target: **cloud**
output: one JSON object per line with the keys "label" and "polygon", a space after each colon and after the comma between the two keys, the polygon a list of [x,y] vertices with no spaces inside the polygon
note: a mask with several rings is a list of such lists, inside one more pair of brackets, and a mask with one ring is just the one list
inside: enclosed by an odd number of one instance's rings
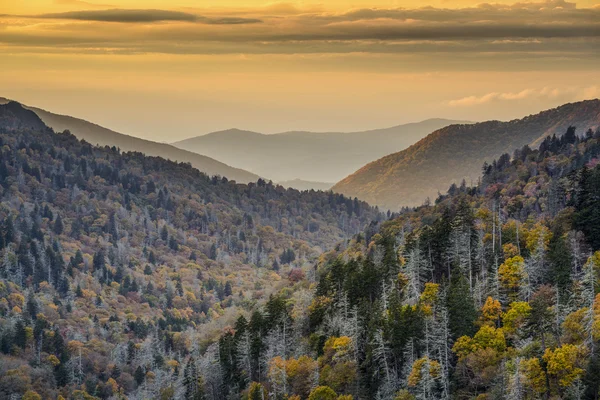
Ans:
{"label": "cloud", "polygon": [[52,19],[60,19],[103,22],[113,22],[132,23],[147,22],[170,21],[185,21],[192,22],[197,20],[197,16],[187,13],[175,11],[149,9],[144,10],[109,9],[111,10],[79,11],[73,11],[61,13],[49,13],[36,16],[37,18]]}
{"label": "cloud", "polygon": [[197,22],[216,25],[232,25],[254,23],[258,23],[262,21],[252,18],[229,17],[217,18],[210,18],[184,12],[177,11],[150,9],[111,9],[109,10],[98,10],[74,11],[59,13],[49,13],[36,16],[33,18],[74,20],[83,21],[106,22],[131,23],[146,23],[167,21],[190,22]]}
{"label": "cloud", "polygon": [[518,92],[493,92],[478,96],[474,95],[449,101],[447,104],[452,107],[471,107],[495,102],[540,99],[548,100],[561,99],[567,101],[571,101],[596,98],[600,95],[600,89],[596,86],[592,86],[581,88],[573,88],[563,89],[546,87],[539,89],[528,88]]}
{"label": "cloud", "polygon": [[[200,54],[245,53],[251,54],[334,53],[451,53],[468,55],[505,54],[515,58],[525,54],[547,58],[576,54],[585,58],[600,58],[597,48],[600,42],[600,8],[577,9],[574,4],[563,0],[551,0],[544,2],[527,2],[510,5],[484,4],[474,7],[458,9],[427,8],[366,8],[337,13],[328,12],[321,9],[306,9],[285,3],[277,3],[253,9],[224,9],[218,10],[186,9],[182,11],[160,10],[131,10],[119,9],[74,11],[33,16],[1,16],[0,46],[26,46],[37,52],[66,48],[70,51],[104,52],[108,51]],[[118,31],[108,28],[105,23],[122,23]]]}

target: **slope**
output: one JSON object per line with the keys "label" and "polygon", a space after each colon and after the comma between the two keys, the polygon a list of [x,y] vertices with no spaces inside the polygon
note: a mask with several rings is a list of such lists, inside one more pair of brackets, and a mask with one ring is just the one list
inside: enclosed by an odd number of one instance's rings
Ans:
{"label": "slope", "polygon": [[[39,108],[24,106],[36,113],[45,124],[57,131],[68,130],[77,137],[93,144],[119,147],[123,151],[138,151],[151,156],[159,156],[170,160],[189,163],[194,167],[211,176],[216,175],[223,176],[241,183],[256,182],[259,176],[244,170],[232,167],[209,157],[177,148],[168,144],[154,142],[119,133],[87,121],[69,116],[55,114]],[[9,100],[0,98],[0,104],[6,104]]]}
{"label": "slope", "polygon": [[336,182],[362,165],[392,152],[402,150],[433,131],[458,121],[439,119],[432,119],[416,123],[401,125],[390,128],[348,133],[334,132],[322,133],[295,131],[269,135],[254,132],[234,129],[212,133],[173,143],[174,146],[218,159],[228,164],[251,171],[278,181],[290,181],[296,179],[318,182]]}
{"label": "slope", "polygon": [[[189,355],[209,346],[238,315],[266,302],[270,294],[289,287],[311,271],[321,251],[359,232],[380,214],[367,204],[328,192],[302,192],[273,185],[262,180],[247,185],[209,177],[191,166],[133,152],[120,152],[113,148],[93,146],[66,132],[57,134],[43,124],[37,115],[15,103],[0,106],[0,398],[93,398],[127,397],[132,398],[183,398],[178,389]],[[151,395],[170,389],[177,390],[170,396]]]}
{"label": "slope", "polygon": [[403,151],[386,156],[365,166],[336,184],[331,190],[350,196],[355,196],[370,203],[396,211],[401,206],[411,206],[422,204],[427,197],[434,198],[439,191],[444,191],[452,183],[466,179],[467,183],[478,180],[482,163],[488,162],[506,152],[510,153],[517,148],[527,144],[538,145],[541,139],[550,134],[563,134],[568,126],[573,125],[581,129],[594,128],[600,125],[600,100],[590,100],[565,105],[520,119],[507,122],[492,121],[468,125],[452,125],[434,132]]}

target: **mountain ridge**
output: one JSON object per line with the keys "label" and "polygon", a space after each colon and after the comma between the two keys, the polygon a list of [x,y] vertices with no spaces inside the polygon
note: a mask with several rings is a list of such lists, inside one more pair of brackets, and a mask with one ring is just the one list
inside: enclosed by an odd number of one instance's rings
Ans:
{"label": "mountain ridge", "polygon": [[332,187],[334,191],[362,199],[372,204],[394,210],[401,206],[412,206],[421,204],[428,198],[434,198],[439,191],[444,191],[452,183],[456,183],[463,179],[474,181],[478,179],[481,166],[484,162],[489,162],[507,152],[511,153],[516,149],[526,145],[536,146],[549,134],[562,134],[569,125],[577,125],[580,129],[596,128],[600,123],[600,99],[565,104],[561,106],[524,117],[505,122],[494,120],[469,125],[461,124],[447,126],[434,132],[402,151],[385,156],[364,166],[340,181]]}
{"label": "mountain ridge", "polygon": [[366,163],[374,160],[395,150],[401,150],[433,131],[454,122],[468,122],[443,119],[430,119],[419,122],[372,130],[352,132],[323,132],[291,131],[272,134],[266,134],[234,128],[174,142],[174,146],[216,158],[226,163],[261,175],[265,175],[276,181],[291,181],[297,179],[316,182],[336,182]]}
{"label": "mountain ridge", "polygon": [[[24,105],[23,107],[36,113],[45,124],[57,131],[68,130],[80,139],[83,139],[92,144],[115,146],[124,151],[139,151],[152,156],[158,156],[180,162],[188,162],[208,175],[219,175],[241,183],[256,182],[260,176],[239,168],[232,167],[213,158],[177,148],[169,144],[159,143],[125,134],[106,128],[98,124],[75,117],[67,115],[56,114],[40,108]],[[0,104],[8,103],[12,100],[0,97]]]}

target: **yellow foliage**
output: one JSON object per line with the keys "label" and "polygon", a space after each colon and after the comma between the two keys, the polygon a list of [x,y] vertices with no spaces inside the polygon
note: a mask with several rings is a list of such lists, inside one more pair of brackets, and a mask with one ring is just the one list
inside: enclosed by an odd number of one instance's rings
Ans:
{"label": "yellow foliage", "polygon": [[97,400],[98,398],[93,396],[89,394],[84,390],[75,390],[72,395],[72,399],[79,400]]}
{"label": "yellow foliage", "polygon": [[341,337],[330,337],[326,342],[324,346],[324,356],[327,362],[334,361],[346,358],[349,354],[352,349],[352,339],[346,336]]}
{"label": "yellow foliage", "polygon": [[12,293],[8,296],[8,300],[10,304],[14,307],[16,306],[17,307],[22,308],[24,304],[25,299],[24,296],[18,293]]}
{"label": "yellow foliage", "polygon": [[356,380],[356,364],[352,357],[353,345],[351,338],[345,336],[340,337],[330,337],[326,342],[324,346],[324,355],[318,359],[321,367],[320,375],[321,383],[332,388],[333,390],[342,391],[347,388]]}
{"label": "yellow foliage", "polygon": [[50,363],[51,365],[55,367],[59,365],[60,364],[60,360],[54,355],[49,355],[46,359],[46,361]]}
{"label": "yellow foliage", "polygon": [[97,294],[95,291],[87,289],[82,289],[83,297],[87,299],[96,298]]}
{"label": "yellow foliage", "polygon": [[574,344],[580,344],[585,339],[586,333],[585,322],[589,309],[585,307],[571,313],[567,315],[562,325],[563,333],[563,341],[567,343]]}
{"label": "yellow foliage", "polygon": [[580,359],[582,359],[584,355],[582,350],[580,347],[570,344],[564,344],[564,345],[553,350],[547,349],[544,354],[543,359],[547,364],[547,374],[559,380],[558,381],[560,386],[564,388],[568,387],[585,372],[579,365]]}
{"label": "yellow foliage", "polygon": [[75,353],[77,352],[84,347],[83,343],[79,341],[75,340],[72,340],[68,342],[67,346],[70,352]]}
{"label": "yellow foliage", "polygon": [[311,314],[314,312],[327,308],[333,301],[331,298],[324,296],[319,296],[314,298],[311,304],[309,305],[308,310]]}
{"label": "yellow foliage", "polygon": [[430,360],[428,357],[424,357],[415,361],[413,365],[410,373],[408,377],[408,386],[413,387],[417,386],[421,381],[423,377],[424,372],[428,371],[429,375],[435,379],[439,378],[441,374],[441,367],[440,363],[434,360]]}
{"label": "yellow foliage", "polygon": [[337,398],[337,394],[330,387],[326,386],[319,386],[313,390],[310,394],[308,398],[308,400],[336,400]]}
{"label": "yellow foliage", "polygon": [[506,243],[508,244],[502,245],[503,249],[504,257],[507,258],[511,258],[515,256],[519,255],[518,247],[511,243]]}
{"label": "yellow foliage", "polygon": [[20,398],[23,400],[42,400],[42,398],[39,394],[34,391],[30,390],[29,390]]}
{"label": "yellow foliage", "polygon": [[113,378],[109,378],[107,381],[107,384],[110,388],[111,386],[112,393],[118,393],[119,389],[119,385],[118,384]]}
{"label": "yellow foliage", "polygon": [[26,337],[28,341],[34,338],[34,332],[32,327],[25,327],[25,329]]}
{"label": "yellow foliage", "polygon": [[21,308],[17,307],[19,306],[15,306],[12,308],[12,312],[15,314],[21,314],[22,312]]}
{"label": "yellow foliage", "polygon": [[431,283],[426,283],[423,291],[421,294],[420,299],[422,310],[425,315],[431,315],[433,311],[433,306],[438,298],[439,288],[439,284]]}
{"label": "yellow foliage", "polygon": [[508,333],[513,333],[521,327],[529,316],[531,312],[531,308],[528,302],[514,302],[510,304],[509,308],[502,318],[503,324],[503,329]]}
{"label": "yellow foliage", "polygon": [[593,314],[592,333],[593,339],[596,341],[600,340],[600,293],[596,295],[593,306]]}
{"label": "yellow foliage", "polygon": [[263,386],[263,385],[257,382],[252,382],[250,385],[248,392],[247,398],[250,400],[259,399],[267,399],[267,395]]}
{"label": "yellow foliage", "polygon": [[499,301],[492,298],[493,297],[488,297],[481,310],[481,316],[479,321],[481,325],[490,325],[495,326],[502,316],[502,307]]}
{"label": "yellow foliage", "polygon": [[393,399],[396,400],[414,400],[417,398],[409,392],[410,391],[404,389],[397,393],[395,398]]}
{"label": "yellow foliage", "polygon": [[518,296],[518,292],[524,279],[526,278],[526,273],[524,267],[524,259],[520,256],[516,256],[506,260],[499,268],[498,273],[500,282],[503,288],[507,293],[510,300],[517,300]]}
{"label": "yellow foliage", "polygon": [[492,327],[487,326],[483,326],[475,335],[473,339],[477,346],[481,348],[491,348],[499,352],[504,352],[506,349],[506,343],[504,334],[502,329],[500,328],[497,329]]}
{"label": "yellow foliage", "polygon": [[552,234],[542,223],[537,223],[532,229],[528,230],[525,229],[523,233],[526,241],[526,246],[529,251],[533,254],[537,251],[540,240],[543,245],[543,249],[544,251],[548,250],[548,246],[551,238],[552,238]]}
{"label": "yellow foliage", "polygon": [[532,359],[522,360],[520,364],[520,371],[524,377],[524,384],[530,388],[535,392],[539,394],[543,394],[547,391],[546,382],[546,375],[544,371],[538,358],[530,358]]}
{"label": "yellow foliage", "polygon": [[506,340],[502,328],[495,328],[488,325],[483,325],[473,338],[466,336],[461,337],[455,342],[452,351],[459,356],[459,360],[464,358],[470,354],[482,349],[492,349],[499,353],[506,351]]}

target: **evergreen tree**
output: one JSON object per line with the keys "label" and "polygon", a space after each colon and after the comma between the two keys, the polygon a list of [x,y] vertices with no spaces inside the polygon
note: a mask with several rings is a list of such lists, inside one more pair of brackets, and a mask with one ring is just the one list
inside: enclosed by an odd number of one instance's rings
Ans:
{"label": "evergreen tree", "polygon": [[184,370],[183,384],[184,386],[184,400],[204,400],[204,393],[203,382],[198,373],[194,358],[190,357],[188,361]]}
{"label": "evergreen tree", "polygon": [[53,230],[55,234],[60,235],[63,233],[64,226],[63,225],[62,219],[60,215],[61,214],[58,214],[54,224]]}
{"label": "evergreen tree", "polygon": [[469,284],[466,278],[459,274],[455,274],[452,278],[448,291],[447,298],[447,306],[449,317],[449,328],[454,340],[462,336],[470,336],[474,334],[476,329],[474,323],[477,318],[477,312],[471,295],[469,289]]}
{"label": "evergreen tree", "polygon": [[141,366],[138,366],[135,371],[134,374],[134,378],[139,387],[144,381],[145,377],[145,375],[144,371]]}
{"label": "evergreen tree", "polygon": [[584,233],[588,242],[594,251],[600,250],[600,166],[596,166],[592,171],[586,168],[582,168],[581,177],[579,181],[579,192],[576,203],[576,212],[574,220],[574,224],[576,228]]}

